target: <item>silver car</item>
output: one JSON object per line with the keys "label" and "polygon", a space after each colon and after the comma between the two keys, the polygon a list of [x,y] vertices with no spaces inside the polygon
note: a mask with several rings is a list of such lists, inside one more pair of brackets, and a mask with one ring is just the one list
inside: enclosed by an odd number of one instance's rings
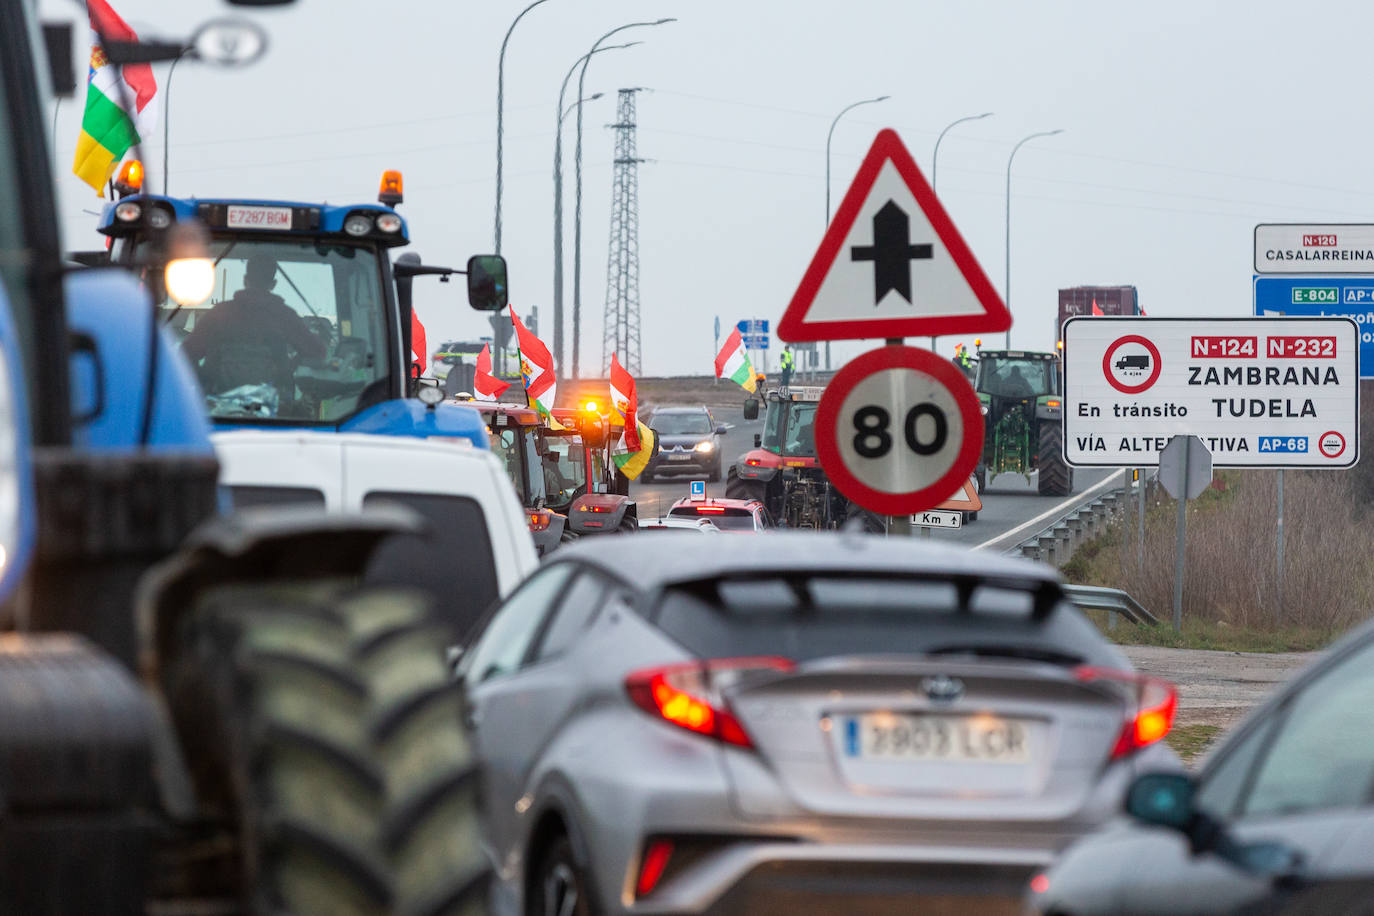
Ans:
{"label": "silver car", "polygon": [[790,533],[735,540],[667,533],[657,537],[577,544],[561,550],[481,625],[458,667],[477,758],[486,841],[497,872],[492,911],[508,914],[906,912],[925,907],[1014,912],[1025,882],[1064,846],[1114,813],[1136,768],[1153,769],[1176,761],[1160,741],[1171,725],[1176,696],[1170,684],[1133,674],[1127,661],[1066,598],[1052,570],[1028,562],[858,534]]}

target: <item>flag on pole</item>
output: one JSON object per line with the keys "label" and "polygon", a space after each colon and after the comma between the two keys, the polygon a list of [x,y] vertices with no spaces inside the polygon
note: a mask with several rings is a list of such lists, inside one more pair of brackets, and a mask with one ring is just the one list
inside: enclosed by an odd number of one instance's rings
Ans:
{"label": "flag on pole", "polygon": [[82,122],[82,131],[77,143],[73,167],[74,173],[100,193],[129,147],[150,137],[156,123],[156,109],[152,102],[158,90],[151,66],[145,63],[116,66],[108,60],[101,45],[101,36],[112,40],[137,42],[137,35],[108,4],[107,0],[87,0],[92,35],[87,97]]}
{"label": "flag on pole", "polygon": [[477,400],[486,401],[496,401],[510,384],[495,377],[492,373],[492,360],[489,345],[485,344],[477,357],[474,374],[474,395]]}
{"label": "flag on pole", "polygon": [[550,412],[555,405],[557,385],[553,358],[547,346],[523,324],[511,305],[510,313],[517,340],[521,372],[529,405],[547,419],[553,428],[561,428],[553,418]]}
{"label": "flag on pole", "polygon": [[1093,297],[1091,305],[1091,314],[1094,316],[1104,316],[1104,312],[1096,302],[1095,297]]}
{"label": "flag on pole", "polygon": [[423,374],[427,367],[427,344],[425,328],[421,322],[416,311],[412,308],[411,321],[411,340],[412,360],[419,366],[419,374]]}
{"label": "flag on pole", "polygon": [[617,355],[613,353],[610,366],[609,395],[614,410],[619,414],[623,427],[622,435],[612,449],[612,459],[621,473],[630,480],[636,479],[643,471],[652,457],[655,447],[655,433],[638,420],[636,386],[633,377],[619,364]]}
{"label": "flag on pole", "polygon": [[733,381],[752,394],[756,388],[755,373],[744,346],[739,329],[735,327],[731,332],[715,359],[716,377]]}

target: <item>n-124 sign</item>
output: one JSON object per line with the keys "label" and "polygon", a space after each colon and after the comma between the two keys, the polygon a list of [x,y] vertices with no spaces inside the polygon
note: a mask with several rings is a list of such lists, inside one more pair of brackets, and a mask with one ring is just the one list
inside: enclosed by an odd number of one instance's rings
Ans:
{"label": "n-124 sign", "polygon": [[1071,318],[1064,325],[1064,447],[1067,463],[1076,466],[1140,467],[1158,465],[1160,453],[1174,435],[1196,435],[1207,446],[1217,467],[1269,467],[1348,468],[1358,461],[1359,334],[1356,322],[1347,318],[1190,319],[1106,318]]}

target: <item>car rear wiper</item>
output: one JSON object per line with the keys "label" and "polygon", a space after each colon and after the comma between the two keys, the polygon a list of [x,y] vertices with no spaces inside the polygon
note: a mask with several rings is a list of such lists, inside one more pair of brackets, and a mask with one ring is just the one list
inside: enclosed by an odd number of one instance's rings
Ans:
{"label": "car rear wiper", "polygon": [[995,645],[947,645],[926,650],[927,655],[971,655],[979,657],[1004,658],[1046,662],[1059,665],[1072,666],[1082,664],[1085,660],[1080,656],[1052,649],[1027,646]]}

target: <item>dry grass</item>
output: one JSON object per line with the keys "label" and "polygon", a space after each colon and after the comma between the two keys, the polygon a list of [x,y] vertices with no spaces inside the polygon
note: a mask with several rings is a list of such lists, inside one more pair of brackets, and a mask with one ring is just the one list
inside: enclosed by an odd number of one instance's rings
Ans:
{"label": "dry grass", "polygon": [[[1277,471],[1227,471],[1219,473],[1211,489],[1189,505],[1183,609],[1185,621],[1252,631],[1292,630],[1333,635],[1374,615],[1374,454],[1374,386],[1363,384],[1362,464],[1352,471],[1286,471],[1285,476],[1285,563],[1281,589],[1276,559]],[[1163,619],[1171,616],[1173,600],[1176,502],[1160,489],[1147,504],[1144,567],[1138,567],[1135,503],[1123,521],[1077,554],[1063,570],[1071,581],[1124,588]]]}

